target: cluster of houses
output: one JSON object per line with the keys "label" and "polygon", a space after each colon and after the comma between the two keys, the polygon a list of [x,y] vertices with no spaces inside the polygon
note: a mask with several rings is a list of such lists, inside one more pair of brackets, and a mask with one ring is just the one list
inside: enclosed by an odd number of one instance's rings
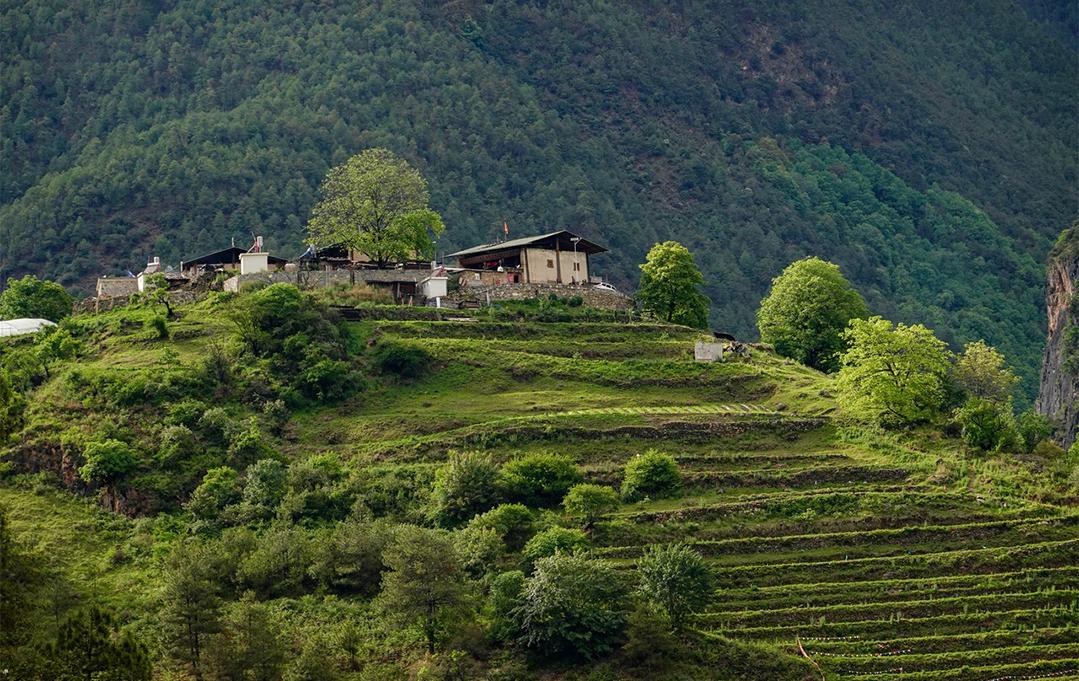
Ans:
{"label": "cluster of houses", "polygon": [[220,272],[230,275],[221,285],[226,290],[239,290],[245,283],[254,281],[287,282],[309,287],[361,282],[390,292],[397,303],[446,307],[469,307],[509,298],[525,298],[548,294],[583,295],[591,305],[619,308],[630,307],[630,300],[590,273],[588,257],[606,252],[606,248],[566,230],[475,246],[448,255],[456,260],[456,267],[432,262],[405,262],[389,268],[378,268],[361,252],[342,246],[311,248],[292,261],[266,253],[260,236],[247,251],[235,246],[182,261],[177,269],[163,267],[159,258],[154,257],[140,273],[126,276],[98,278],[96,291],[98,300],[127,297],[145,289],[152,276],[161,275],[170,289],[191,288],[201,282],[220,279]]}

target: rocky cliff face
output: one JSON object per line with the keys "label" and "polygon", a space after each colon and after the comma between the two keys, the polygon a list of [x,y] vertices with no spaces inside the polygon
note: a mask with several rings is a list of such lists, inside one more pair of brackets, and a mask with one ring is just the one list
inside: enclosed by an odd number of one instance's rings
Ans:
{"label": "rocky cliff face", "polygon": [[1046,297],[1048,318],[1048,338],[1043,361],[1039,394],[1035,407],[1037,411],[1051,418],[1057,424],[1063,446],[1068,448],[1075,439],[1079,413],[1079,305],[1076,287],[1079,283],[1079,219],[1062,234],[1049,259]]}

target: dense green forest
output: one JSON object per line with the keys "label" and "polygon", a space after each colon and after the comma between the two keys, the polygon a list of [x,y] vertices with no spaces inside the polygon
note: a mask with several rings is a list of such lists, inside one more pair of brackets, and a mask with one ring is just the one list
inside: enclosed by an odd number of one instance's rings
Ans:
{"label": "dense green forest", "polygon": [[328,168],[366,147],[384,146],[404,155],[424,173],[447,226],[439,251],[493,239],[505,219],[514,235],[568,227],[614,247],[598,267],[619,286],[634,286],[642,256],[657,241],[676,238],[693,250],[704,270],[714,325],[752,336],[754,310],[773,276],[795,258],[814,253],[840,264],[876,311],[899,320],[926,321],[951,343],[983,338],[1005,350],[1021,370],[1024,392],[1032,394],[1042,339],[1041,260],[1056,233],[1075,216],[1076,13],[1072,3],[990,1],[912,5],[888,3],[508,2],[257,3],[250,0],[98,3],[33,0],[0,7],[0,278],[33,272],[87,293],[93,276],[138,268],[152,254],[172,262],[260,232],[275,252],[296,255],[318,184]]}

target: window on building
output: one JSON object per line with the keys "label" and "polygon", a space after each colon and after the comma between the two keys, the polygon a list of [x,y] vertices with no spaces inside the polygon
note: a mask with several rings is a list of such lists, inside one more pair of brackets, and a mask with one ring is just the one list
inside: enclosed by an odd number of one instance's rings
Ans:
{"label": "window on building", "polygon": [[574,271],[578,271],[579,272],[581,268],[580,269],[580,264],[579,262],[575,262],[574,265]]}
{"label": "window on building", "polygon": [[547,267],[553,269],[554,267],[554,262],[552,259],[548,259],[547,262]]}

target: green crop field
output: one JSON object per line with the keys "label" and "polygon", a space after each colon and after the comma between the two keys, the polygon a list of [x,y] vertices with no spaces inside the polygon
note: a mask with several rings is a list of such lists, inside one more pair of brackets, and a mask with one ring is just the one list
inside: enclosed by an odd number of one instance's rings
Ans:
{"label": "green crop field", "polygon": [[[286,428],[268,442],[288,462],[330,453],[355,475],[409,476],[427,484],[452,451],[486,451],[497,464],[528,453],[553,452],[573,458],[586,481],[619,486],[626,461],[652,447],[675,456],[684,478],[680,496],[624,503],[589,531],[590,551],[630,576],[645,546],[682,540],[703,554],[716,572],[717,586],[711,605],[691,622],[706,646],[740,641],[788,655],[805,678],[994,680],[1079,678],[1079,506],[1073,493],[1036,465],[1011,456],[973,453],[937,431],[883,432],[853,425],[838,417],[831,378],[761,350],[717,364],[694,363],[691,348],[698,333],[679,327],[609,321],[562,322],[463,320],[398,321],[392,318],[349,323],[356,351],[391,340],[419,344],[435,359],[430,371],[416,379],[371,378],[364,391],[335,404],[297,406]],[[94,490],[58,491],[48,461],[37,475],[26,474],[30,450],[46,451],[62,432],[93,432],[109,421],[113,430],[150,440],[164,408],[152,403],[105,406],[81,385],[104,386],[149,375],[159,383],[196,361],[232,332],[211,301],[183,308],[168,341],[147,339],[138,308],[76,318],[85,350],[34,390],[23,440],[10,446],[0,496],[19,540],[55,565],[79,593],[71,600],[105,602],[163,658],[155,632],[163,556],[184,532],[187,515],[176,503],[190,488],[130,517],[97,509]],[[267,598],[292,632],[311,631],[368,606],[362,598],[319,597],[313,592]],[[242,398],[228,403],[238,419],[254,413]],[[558,508],[543,512],[547,524],[569,524]],[[156,472],[149,453],[141,465],[147,478]]]}

